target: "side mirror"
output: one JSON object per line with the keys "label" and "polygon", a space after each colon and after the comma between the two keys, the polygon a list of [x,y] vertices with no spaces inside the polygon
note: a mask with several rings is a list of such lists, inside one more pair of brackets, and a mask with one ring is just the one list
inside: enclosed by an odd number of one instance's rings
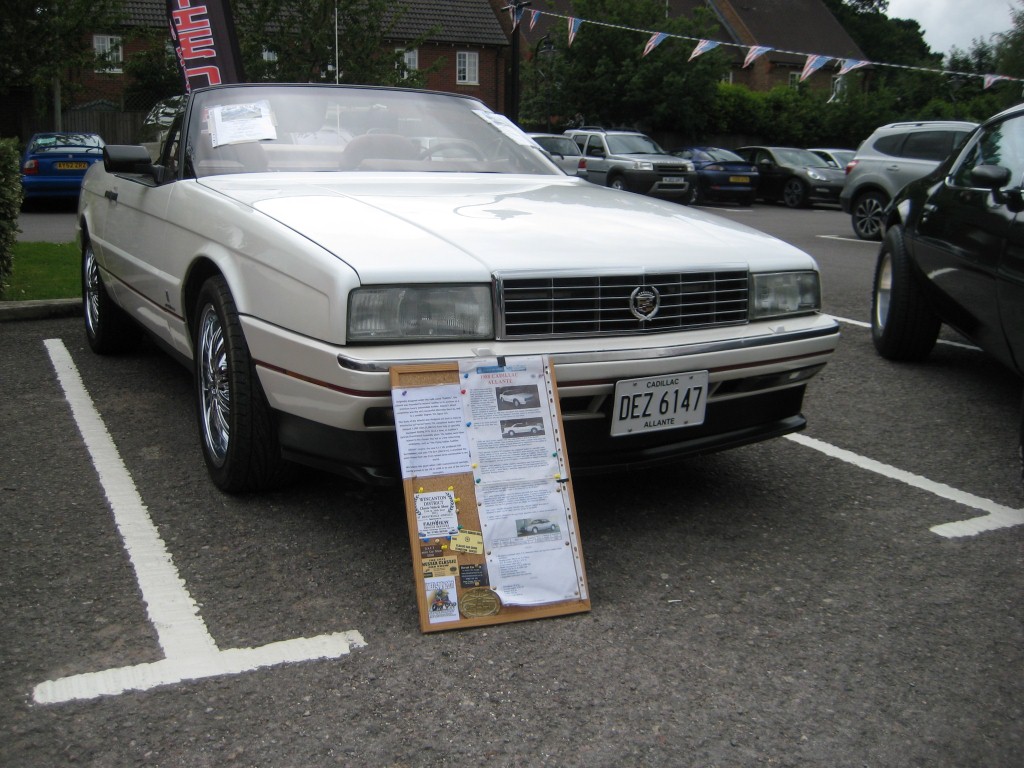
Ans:
{"label": "side mirror", "polygon": [[103,158],[104,166],[108,173],[125,173],[151,176],[158,184],[162,182],[164,166],[153,164],[149,151],[142,145],[106,145],[103,150]]}
{"label": "side mirror", "polygon": [[992,165],[981,165],[972,169],[969,178],[970,183],[973,187],[990,190],[997,205],[1006,205],[1011,212],[1018,213],[1024,211],[1024,194],[1020,188],[1012,189],[1005,189],[1012,179],[1012,171],[1004,167]]}
{"label": "side mirror", "polygon": [[995,191],[1005,187],[1010,181],[1012,174],[1010,170],[1001,166],[989,165],[981,165],[973,168],[970,173],[970,182],[973,187],[988,189]]}

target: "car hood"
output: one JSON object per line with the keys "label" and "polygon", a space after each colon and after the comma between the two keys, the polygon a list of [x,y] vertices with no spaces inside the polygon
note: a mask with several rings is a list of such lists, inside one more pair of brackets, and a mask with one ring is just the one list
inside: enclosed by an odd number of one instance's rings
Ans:
{"label": "car hood", "polygon": [[315,242],[349,264],[365,283],[489,280],[492,274],[621,273],[624,266],[638,273],[727,266],[769,270],[813,268],[814,260],[805,253],[768,235],[704,212],[640,195],[608,189],[572,177],[483,174],[404,174],[398,184],[394,174],[274,174],[204,177],[200,183],[266,215]]}
{"label": "car hood", "polygon": [[673,155],[660,154],[654,153],[648,154],[639,153],[635,154],[616,154],[611,156],[614,158],[622,158],[626,160],[644,161],[661,164],[678,165],[686,165],[689,161],[683,159]]}

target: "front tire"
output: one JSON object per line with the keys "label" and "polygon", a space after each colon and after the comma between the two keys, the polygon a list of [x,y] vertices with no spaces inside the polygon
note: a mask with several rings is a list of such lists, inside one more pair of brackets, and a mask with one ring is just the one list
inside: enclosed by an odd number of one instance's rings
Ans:
{"label": "front tire", "polygon": [[888,200],[882,192],[871,191],[860,195],[854,200],[851,212],[851,220],[853,229],[858,238],[870,241],[878,241],[882,239],[884,210],[888,204]]}
{"label": "front tire", "polygon": [[223,491],[233,493],[261,490],[277,486],[285,480],[290,466],[282,459],[271,414],[246,343],[234,301],[226,282],[220,275],[208,279],[200,290],[194,316],[193,330],[195,381],[198,423],[204,459],[214,484]]}
{"label": "front tire", "polygon": [[608,181],[608,186],[613,189],[620,190],[625,190],[626,187],[624,179],[621,175],[617,175],[612,177]]}
{"label": "front tire", "polygon": [[110,297],[101,278],[99,265],[92,244],[88,239],[84,239],[82,254],[82,296],[85,331],[90,348],[97,354],[106,355],[128,351],[136,345],[141,334],[140,329]]}
{"label": "front tire", "polygon": [[886,233],[876,267],[873,285],[872,310],[872,337],[875,348],[883,358],[900,361],[920,361],[927,357],[934,346],[941,326],[941,321],[929,305],[915,274],[905,247],[902,228],[894,224]]}
{"label": "front tire", "polygon": [[808,199],[809,197],[806,185],[797,178],[790,178],[785,183],[783,190],[783,201],[786,206],[790,208],[803,208],[808,206]]}

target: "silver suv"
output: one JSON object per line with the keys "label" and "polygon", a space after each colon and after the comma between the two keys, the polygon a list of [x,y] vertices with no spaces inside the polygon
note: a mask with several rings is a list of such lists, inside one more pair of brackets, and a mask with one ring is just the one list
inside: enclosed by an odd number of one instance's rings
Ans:
{"label": "silver suv", "polygon": [[586,160],[589,181],[606,186],[659,197],[674,198],[686,203],[691,202],[696,191],[696,174],[693,163],[667,153],[655,142],[643,133],[595,128],[565,131],[580,147]]}
{"label": "silver suv", "polygon": [[845,184],[839,199],[843,211],[851,214],[853,230],[859,238],[867,240],[881,240],[883,212],[891,199],[908,183],[926,175],[936,168],[975,127],[976,123],[955,121],[895,122],[878,128],[859,148],[854,158],[847,166]]}

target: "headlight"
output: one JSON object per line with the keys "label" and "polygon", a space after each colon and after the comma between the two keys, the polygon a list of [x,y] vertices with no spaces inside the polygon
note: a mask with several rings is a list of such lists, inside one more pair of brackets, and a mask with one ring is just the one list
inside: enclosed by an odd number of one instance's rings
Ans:
{"label": "headlight", "polygon": [[752,274],[753,293],[750,304],[750,320],[757,320],[784,315],[804,314],[820,310],[820,281],[818,272],[795,272]]}
{"label": "headlight", "polygon": [[650,171],[654,170],[654,166],[653,162],[647,161],[633,161],[633,168],[636,170]]}
{"label": "headlight", "polygon": [[352,342],[403,342],[484,339],[494,338],[490,288],[486,286],[424,286],[412,285],[360,288],[350,294],[348,313],[348,340]]}
{"label": "headlight", "polygon": [[808,177],[814,180],[821,181],[827,180],[827,176],[815,170],[811,169],[807,169],[806,172]]}

